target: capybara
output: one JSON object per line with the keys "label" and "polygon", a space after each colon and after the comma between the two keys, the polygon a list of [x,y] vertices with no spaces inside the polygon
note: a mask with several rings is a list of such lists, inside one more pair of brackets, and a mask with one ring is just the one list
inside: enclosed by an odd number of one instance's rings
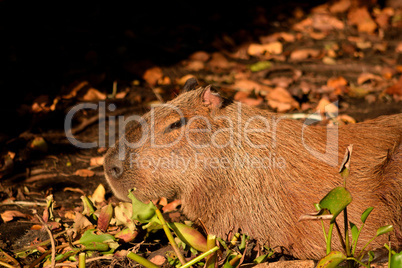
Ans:
{"label": "capybara", "polygon": [[[325,242],[320,221],[298,221],[301,215],[315,211],[314,203],[318,203],[331,189],[343,185],[343,180],[338,172],[347,146],[353,144],[350,175],[347,179],[346,188],[351,192],[353,200],[348,207],[349,220],[361,227],[361,215],[367,207],[374,207],[359,238],[358,249],[376,234],[376,229],[384,225],[392,224],[396,230],[391,234],[392,248],[402,247],[402,144],[402,114],[386,116],[360,123],[341,126],[316,126],[285,118],[280,115],[238,103],[225,98],[210,86],[200,87],[193,78],[184,85],[184,92],[170,102],[155,107],[145,115],[125,118],[126,132],[105,157],[105,171],[107,180],[117,198],[127,200],[128,190],[135,187],[134,195],[142,201],[153,200],[161,197],[181,199],[183,213],[192,221],[200,220],[206,227],[208,232],[225,238],[230,232],[240,230],[270,247],[282,248],[295,257],[303,259],[317,259],[325,256]],[[373,250],[382,248],[389,236],[385,235],[377,238],[368,249]],[[337,220],[343,227],[343,217]]]}

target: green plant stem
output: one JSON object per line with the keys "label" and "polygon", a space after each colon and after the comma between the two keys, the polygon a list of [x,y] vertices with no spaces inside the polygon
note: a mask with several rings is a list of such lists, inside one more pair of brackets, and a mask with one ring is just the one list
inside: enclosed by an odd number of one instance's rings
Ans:
{"label": "green plant stem", "polygon": [[377,235],[375,236],[367,242],[363,248],[361,250],[359,254],[359,260],[363,260],[362,259],[364,255],[363,252],[364,254],[364,250],[376,237],[377,239]]}
{"label": "green plant stem", "polygon": [[83,252],[82,251],[79,255],[79,262],[78,267],[81,268],[85,268],[86,266],[85,261],[86,263],[86,254]]}
{"label": "green plant stem", "polygon": [[332,235],[334,224],[335,223],[331,223],[329,228],[328,235],[326,241],[327,239],[326,243],[327,241],[326,248],[326,255],[328,255],[331,251],[331,245]]}
{"label": "green plant stem", "polygon": [[241,259],[243,255],[239,254],[237,255],[232,259],[229,261],[229,263],[231,266],[235,266],[237,262]]}
{"label": "green plant stem", "polygon": [[370,268],[370,266],[365,264],[353,257],[349,257],[345,260],[349,261],[353,261],[356,262],[360,265],[365,267]]}
{"label": "green plant stem", "polygon": [[334,223],[340,240],[342,246],[346,253],[346,246],[344,241],[339,227],[336,221]]}
{"label": "green plant stem", "polygon": [[129,252],[127,255],[127,257],[148,268],[161,268],[148,260],[132,252]]}
{"label": "green plant stem", "polygon": [[327,242],[328,238],[327,240],[327,235],[325,229],[324,221],[322,220],[321,219],[321,224],[324,236],[326,244]]}
{"label": "green plant stem", "polygon": [[385,244],[384,246],[388,249],[389,253],[388,254],[388,268],[390,268],[391,262],[392,253],[391,250],[392,252],[391,247],[391,242],[388,243],[390,243],[389,246],[390,247],[386,247],[389,245]]}
{"label": "green plant stem", "polygon": [[[214,253],[212,254],[206,258],[206,268],[213,268],[215,267],[216,259],[216,254]],[[216,246],[216,236],[214,235],[210,235],[210,233],[207,237],[207,245],[208,251]]]}
{"label": "green plant stem", "polygon": [[[345,242],[346,254],[348,257],[351,256],[349,236],[349,227],[348,222],[347,207],[345,207],[344,212],[344,219],[345,237]],[[346,185],[346,182],[345,183]]]}
{"label": "green plant stem", "polygon": [[8,268],[14,268],[15,266],[8,264],[4,262],[0,261],[0,265]]}
{"label": "green plant stem", "polygon": [[155,212],[161,223],[167,237],[173,249],[181,264],[184,265],[186,262],[178,247],[168,226],[165,221],[161,212],[157,207],[155,211]]}
{"label": "green plant stem", "polygon": [[216,246],[215,247],[207,251],[193,259],[184,265],[179,268],[187,268],[195,264],[211,254],[218,250],[219,248],[220,247]]}
{"label": "green plant stem", "polygon": [[361,231],[363,228],[365,223],[363,222],[361,227],[359,229],[358,234],[355,241],[354,240],[354,244],[353,246],[351,255],[354,256],[355,254],[355,253],[357,246],[357,242],[360,235]]}

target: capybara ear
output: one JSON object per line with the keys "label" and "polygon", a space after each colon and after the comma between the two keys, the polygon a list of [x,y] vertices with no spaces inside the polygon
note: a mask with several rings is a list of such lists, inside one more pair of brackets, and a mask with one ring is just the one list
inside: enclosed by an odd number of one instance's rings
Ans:
{"label": "capybara ear", "polygon": [[219,108],[222,106],[223,100],[223,99],[218,92],[214,89],[213,89],[211,85],[208,85],[205,89],[202,95],[202,101],[205,106],[210,106],[213,108]]}
{"label": "capybara ear", "polygon": [[186,92],[196,89],[199,85],[197,80],[193,77],[191,78],[190,78],[185,82],[182,92]]}

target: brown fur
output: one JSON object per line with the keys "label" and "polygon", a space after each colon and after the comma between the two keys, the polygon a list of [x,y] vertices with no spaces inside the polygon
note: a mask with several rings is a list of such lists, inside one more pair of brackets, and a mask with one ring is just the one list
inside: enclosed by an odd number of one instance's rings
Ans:
{"label": "brown fur", "polygon": [[[393,224],[396,232],[392,234],[393,246],[401,246],[402,234],[401,226],[402,178],[402,114],[382,117],[367,122],[344,126],[338,129],[338,147],[332,139],[326,148],[327,128],[309,126],[304,129],[304,141],[310,147],[322,152],[329,150],[329,158],[337,153],[337,164],[330,165],[312,155],[303,144],[301,137],[303,124],[295,120],[279,119],[278,115],[262,110],[242,105],[239,113],[239,104],[223,99],[208,88],[200,88],[180,95],[169,103],[179,108],[187,120],[185,126],[170,130],[168,126],[180,119],[179,115],[166,107],[155,107],[154,125],[150,113],[143,116],[148,125],[155,127],[155,141],[160,144],[172,141],[184,130],[206,128],[205,120],[188,121],[196,116],[202,115],[211,122],[211,132],[189,133],[188,139],[184,136],[177,144],[167,148],[152,148],[150,138],[146,138],[139,148],[130,149],[122,144],[122,140],[109,150],[105,159],[106,178],[118,198],[125,199],[130,188],[136,188],[135,195],[143,201],[164,197],[181,199],[184,214],[191,220],[200,219],[211,233],[224,237],[230,231],[239,229],[271,247],[284,246],[294,257],[316,259],[325,255],[325,242],[319,221],[297,221],[301,215],[315,210],[313,204],[318,202],[330,189],[343,184],[338,170],[347,146],[353,144],[350,175],[347,180],[347,187],[352,194],[353,200],[348,209],[349,219],[359,227],[361,213],[370,206],[374,207],[359,240],[360,249],[376,232],[377,228],[386,224]],[[258,118],[250,122],[248,129],[266,128],[262,131],[247,134],[253,144],[268,144],[270,148],[260,149],[253,148],[237,130],[244,128],[248,119],[257,115],[268,119],[268,127]],[[234,159],[253,161],[253,157],[271,159],[271,165],[265,168],[257,168],[251,164],[242,166],[233,164]],[[145,169],[133,163],[130,153],[135,153],[138,159],[166,160],[166,165],[157,164]],[[137,123],[133,123],[126,132],[126,139],[130,142],[138,141],[144,129]],[[195,148],[190,143],[205,144],[213,140],[222,145],[229,141],[230,130],[221,130],[229,127],[234,130],[231,146],[220,148],[209,146],[205,148]],[[190,161],[188,170],[180,166],[169,166],[169,157],[173,155]],[[207,163],[202,161],[215,158],[228,160],[230,164],[219,168],[211,161]],[[370,249],[382,247],[388,236],[378,238]],[[126,148],[125,158],[122,162],[116,158],[120,146]],[[122,169],[116,176],[113,170],[116,166]],[[221,116],[231,118],[232,126],[229,121]],[[277,166],[284,162],[283,169]]]}

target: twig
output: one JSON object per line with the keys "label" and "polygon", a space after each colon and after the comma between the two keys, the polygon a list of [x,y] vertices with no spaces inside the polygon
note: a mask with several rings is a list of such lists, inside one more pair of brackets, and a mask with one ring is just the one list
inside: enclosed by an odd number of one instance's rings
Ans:
{"label": "twig", "polygon": [[153,92],[157,98],[161,103],[165,103],[161,95],[152,87],[151,88]]}
{"label": "twig", "polygon": [[[14,263],[14,265],[18,266],[17,267],[21,267],[17,260],[11,256],[6,252],[4,250],[0,249],[0,252],[8,259]],[[9,267],[9,266],[6,265],[9,265],[4,263],[4,262],[1,262],[0,264],[6,267]],[[11,266],[10,264],[10,267],[11,267],[15,267],[16,266]]]}
{"label": "twig", "polygon": [[[115,257],[111,256],[98,256],[100,257],[88,258],[87,258],[85,262],[87,263],[98,260],[107,259],[112,259]],[[66,266],[77,267],[77,266],[79,262],[77,261],[78,262],[66,263],[59,263],[54,266],[56,267],[61,267]],[[47,266],[43,268],[50,268],[53,266]]]}
{"label": "twig", "polygon": [[182,265],[186,264],[186,261],[180,251],[173,237],[167,224],[164,219],[162,214],[159,209],[156,208],[155,210],[156,214],[161,222],[162,226],[169,241],[177,257]]}
{"label": "twig", "polygon": [[52,233],[49,227],[40,216],[36,213],[35,214],[36,216],[42,224],[46,230],[48,232],[51,244],[52,250],[52,254],[51,267],[55,267],[56,263],[55,256],[56,258],[56,250],[55,241],[53,237]]}
{"label": "twig", "polygon": [[[22,252],[37,248],[39,246],[45,246],[50,243],[50,239],[48,239],[38,244],[22,248],[22,249],[15,250],[12,252],[17,253]],[[59,233],[54,235],[53,238],[56,238],[61,235],[67,232],[65,229],[64,231],[63,231]],[[63,245],[59,245],[61,246],[57,246],[56,249],[64,248],[63,247]],[[66,246],[68,246],[67,244]]]}
{"label": "twig", "polygon": [[58,176],[58,174],[56,173],[53,173],[49,174],[44,174],[33,176],[24,180],[25,183],[29,183],[37,181],[44,179],[53,178]]}
{"label": "twig", "polygon": [[48,205],[44,202],[30,201],[17,201],[9,200],[11,201],[7,201],[7,203],[1,203],[0,206],[14,205],[21,206],[46,206]]}
{"label": "twig", "polygon": [[[20,138],[28,139],[32,139],[36,137],[42,137],[46,139],[64,139],[66,138],[66,134],[63,130],[63,132],[59,132],[43,133],[34,134],[27,131],[19,135]],[[85,120],[79,125],[71,129],[71,135],[75,135],[81,132],[91,125],[95,123],[99,120],[100,117],[99,113]],[[105,119],[107,119],[109,115],[116,115],[125,114],[135,110],[138,110],[138,107],[132,107],[128,108],[117,109],[113,112],[107,113]]]}

